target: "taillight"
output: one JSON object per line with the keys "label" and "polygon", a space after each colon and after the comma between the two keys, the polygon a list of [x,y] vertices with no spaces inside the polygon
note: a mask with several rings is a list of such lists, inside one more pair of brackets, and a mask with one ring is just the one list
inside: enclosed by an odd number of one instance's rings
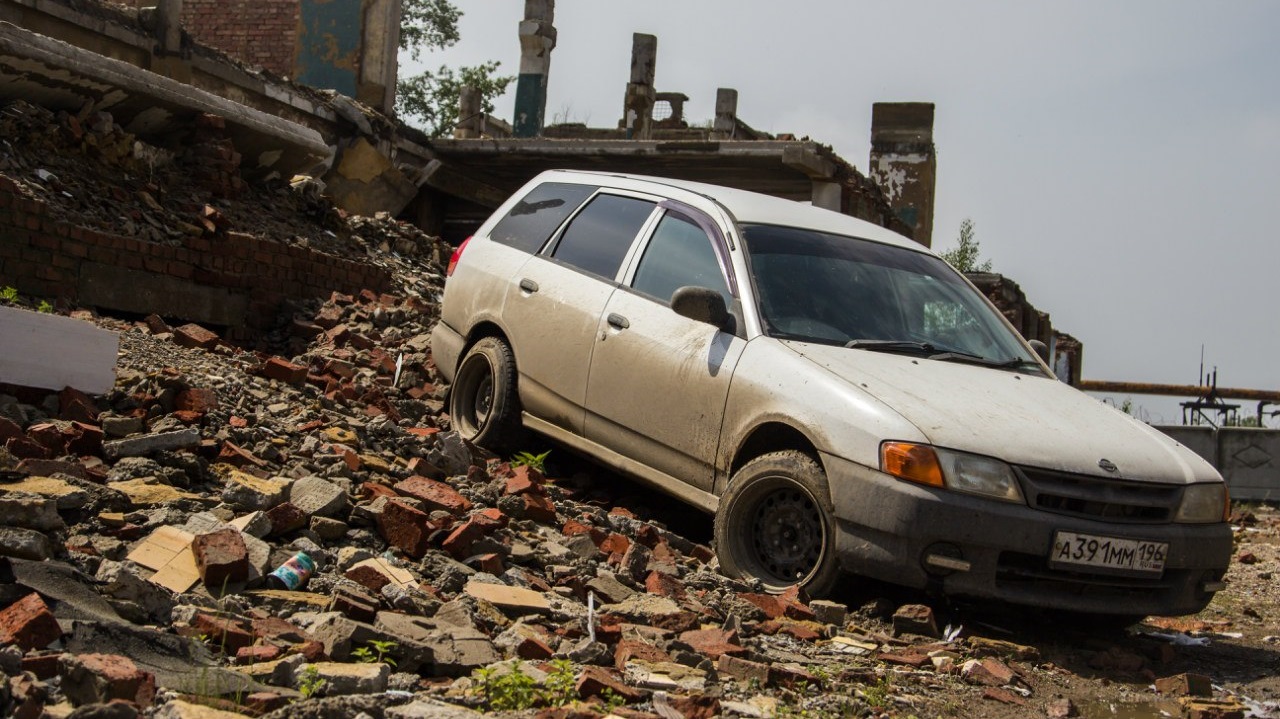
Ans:
{"label": "taillight", "polygon": [[472,237],[468,237],[454,250],[450,258],[446,271],[446,277],[452,276],[459,260],[468,243],[471,241]]}

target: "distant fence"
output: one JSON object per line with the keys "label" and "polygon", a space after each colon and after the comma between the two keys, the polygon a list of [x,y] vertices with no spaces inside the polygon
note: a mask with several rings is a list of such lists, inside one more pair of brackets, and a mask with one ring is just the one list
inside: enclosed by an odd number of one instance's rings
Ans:
{"label": "distant fence", "polygon": [[1233,500],[1265,501],[1280,502],[1280,429],[1224,428],[1217,429],[1203,426],[1155,426],[1161,431],[1170,436],[1214,465],[1226,480]]}

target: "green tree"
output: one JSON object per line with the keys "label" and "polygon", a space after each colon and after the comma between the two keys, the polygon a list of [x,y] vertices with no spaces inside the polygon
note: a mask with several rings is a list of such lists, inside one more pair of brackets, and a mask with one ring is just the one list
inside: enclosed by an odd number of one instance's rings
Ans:
{"label": "green tree", "polygon": [[[481,94],[483,111],[492,112],[494,108],[492,100],[504,92],[515,77],[496,75],[500,63],[493,61],[456,69],[445,66],[400,80],[397,86],[397,112],[403,117],[419,125],[432,137],[449,136],[455,124],[461,89],[467,85],[477,86]],[[458,22],[463,13],[449,0],[402,0],[402,23],[400,46],[416,61],[423,52],[450,47],[460,40]]]}
{"label": "green tree", "polygon": [[989,272],[993,268],[990,259],[979,261],[980,253],[979,243],[974,237],[974,222],[969,218],[965,218],[961,224],[957,247],[939,253],[942,258],[960,272]]}

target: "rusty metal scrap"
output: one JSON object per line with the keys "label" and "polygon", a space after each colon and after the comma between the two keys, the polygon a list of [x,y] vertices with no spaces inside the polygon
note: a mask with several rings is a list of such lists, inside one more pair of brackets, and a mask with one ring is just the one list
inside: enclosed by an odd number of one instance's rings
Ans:
{"label": "rusty metal scrap", "polygon": [[1232,399],[1280,402],[1280,391],[1215,387],[1192,385],[1179,385],[1131,382],[1116,382],[1092,380],[1082,380],[1077,386],[1081,391],[1093,392],[1171,396],[1206,396],[1211,393],[1221,399]]}

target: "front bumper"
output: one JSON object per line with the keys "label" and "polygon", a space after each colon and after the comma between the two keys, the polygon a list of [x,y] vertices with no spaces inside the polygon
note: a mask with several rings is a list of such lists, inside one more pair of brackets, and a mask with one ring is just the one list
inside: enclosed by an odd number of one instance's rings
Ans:
{"label": "front bumper", "polygon": [[[1126,523],[1069,516],[910,483],[826,453],[822,458],[828,474],[837,526],[836,548],[844,570],[915,588],[938,590],[949,595],[992,599],[1056,609],[1096,613],[1181,615],[1199,612],[1213,597],[1212,585],[1220,581],[1230,561],[1232,542],[1230,527],[1224,523],[1206,525]],[[1052,568],[1047,561],[1056,530],[1107,536],[1169,542],[1164,572],[1158,577],[1119,576],[1101,571]],[[966,572],[925,564],[926,555],[954,555],[969,566]]]}
{"label": "front bumper", "polygon": [[442,320],[437,322],[432,330],[430,343],[433,361],[438,371],[447,382],[452,382],[459,358],[465,346],[465,338]]}

